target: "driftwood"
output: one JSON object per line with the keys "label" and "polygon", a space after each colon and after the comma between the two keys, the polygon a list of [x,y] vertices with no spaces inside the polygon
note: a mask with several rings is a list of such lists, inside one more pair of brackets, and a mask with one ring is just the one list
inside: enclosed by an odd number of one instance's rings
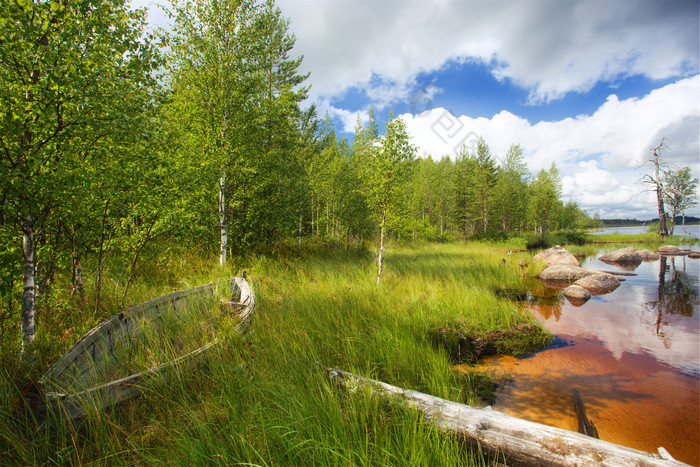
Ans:
{"label": "driftwood", "polygon": [[100,381],[99,370],[106,365],[114,363],[117,350],[126,345],[143,331],[144,326],[150,325],[167,313],[179,313],[201,300],[213,299],[216,295],[226,297],[221,306],[237,313],[239,321],[236,327],[237,332],[245,332],[250,324],[255,307],[255,298],[251,288],[244,278],[235,278],[172,293],[130,308],[101,323],[83,336],[52,366],[39,382],[42,404],[33,404],[37,420],[43,423],[47,411],[58,413],[65,418],[70,419],[85,415],[89,407],[103,409],[137,396],[145,390],[147,382],[165,382],[169,380],[171,370],[209,350],[219,342],[215,339],[191,352],[141,372],[112,381]]}
{"label": "driftwood", "polygon": [[415,391],[401,388],[336,369],[328,369],[329,377],[347,389],[354,390],[365,388],[382,397],[394,397],[405,402],[410,407],[416,410],[428,421],[436,425],[442,430],[459,436],[469,443],[480,448],[488,455],[500,460],[504,459],[508,465],[544,465],[568,467],[573,465],[618,466],[624,465],[645,466],[678,466],[687,465],[674,460],[663,448],[659,449],[660,454],[653,454],[618,445],[566,430],[548,426],[506,415],[489,407],[479,408],[457,403]]}
{"label": "driftwood", "polygon": [[577,416],[579,433],[595,438],[599,438],[597,429],[591,420],[587,417],[583,403],[578,390],[574,388],[572,391],[574,402],[574,406]]}

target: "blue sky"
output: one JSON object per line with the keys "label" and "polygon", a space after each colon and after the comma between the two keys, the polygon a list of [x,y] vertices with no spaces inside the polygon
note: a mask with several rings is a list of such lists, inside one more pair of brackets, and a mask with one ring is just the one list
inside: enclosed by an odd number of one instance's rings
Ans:
{"label": "blue sky", "polygon": [[[421,157],[454,157],[462,144],[473,145],[474,139],[483,136],[498,161],[511,144],[522,144],[526,162],[533,173],[556,163],[562,175],[564,200],[574,200],[592,215],[646,219],[656,216],[654,196],[639,180],[648,169],[642,164],[664,136],[669,146],[663,157],[677,167],[690,166],[696,178],[700,172],[700,1],[688,0],[276,0],[297,39],[292,55],[303,55],[302,71],[310,73],[311,92],[309,102],[316,103],[321,119],[327,111],[335,123],[337,132],[350,138],[358,116],[365,121],[372,105],[382,128],[391,111],[404,120]],[[165,18],[155,7],[149,17],[154,25],[165,26]],[[136,6],[149,5],[150,0],[132,0]],[[700,217],[700,207],[689,213]]]}
{"label": "blue sky", "polygon": [[[622,78],[608,82],[599,82],[591,89],[585,92],[570,92],[561,98],[545,104],[533,105],[528,103],[528,90],[514,84],[508,79],[500,81],[495,78],[486,64],[477,62],[460,62],[451,60],[438,70],[419,74],[416,78],[415,89],[409,100],[401,100],[377,111],[377,117],[384,122],[388,119],[390,110],[398,115],[408,113],[415,114],[438,107],[447,109],[454,115],[464,115],[472,118],[485,117],[489,118],[503,110],[525,118],[531,123],[560,120],[570,117],[593,114],[606,100],[611,93],[617,95],[621,100],[645,95],[655,89],[674,82],[675,78],[654,80],[642,75]],[[329,101],[333,107],[360,112],[375,104],[363,85],[351,86],[344,92],[334,96]],[[383,81],[375,74],[370,81],[375,87]],[[343,122],[336,118],[336,123],[339,127]],[[352,137],[352,132],[346,132],[345,136]]]}

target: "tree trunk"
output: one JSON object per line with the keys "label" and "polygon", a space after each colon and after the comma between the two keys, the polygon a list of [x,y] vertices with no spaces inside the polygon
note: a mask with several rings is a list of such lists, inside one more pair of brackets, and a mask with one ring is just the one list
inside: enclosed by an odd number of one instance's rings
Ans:
{"label": "tree trunk", "polygon": [[387,209],[385,206],[382,211],[382,215],[380,227],[380,240],[378,256],[377,263],[377,285],[379,285],[383,268],[384,254],[385,244],[384,246],[385,229],[385,225]]}
{"label": "tree trunk", "polygon": [[298,247],[301,247],[302,237],[302,230],[303,214],[301,211],[299,216],[298,233]]}
{"label": "tree trunk", "polygon": [[[658,182],[656,190],[657,196],[657,201],[659,220],[659,230],[660,236],[667,236],[668,232],[666,223],[666,219],[664,206],[662,198],[662,186],[660,182]],[[658,167],[657,169],[657,175],[658,173]]]}
{"label": "tree trunk", "polygon": [[674,235],[675,225],[676,209],[672,207],[672,209],[670,223],[669,235],[672,236]]}
{"label": "tree trunk", "polygon": [[422,420],[433,425],[441,431],[453,434],[499,463],[510,465],[542,465],[567,467],[573,465],[587,466],[610,465],[662,466],[681,466],[686,465],[673,459],[664,448],[658,448],[659,454],[645,452],[604,441],[577,433],[513,417],[487,407],[481,408],[468,406],[416,391],[405,389],[336,369],[327,369],[329,377],[343,387],[360,394],[366,390],[377,396],[404,404],[420,415]]}
{"label": "tree trunk", "polygon": [[36,249],[34,235],[34,221],[30,212],[22,217],[22,253],[24,274],[23,279],[23,285],[21,315],[21,334],[22,338],[21,357],[21,361],[23,365],[32,364],[34,360],[34,350],[32,344],[35,338],[35,271]]}
{"label": "tree trunk", "polygon": [[657,205],[659,217],[659,229],[660,236],[667,236],[668,234],[666,222],[665,210],[663,200],[663,185],[660,179],[660,171],[659,167],[660,163],[659,159],[660,157],[660,152],[663,145],[663,138],[661,144],[653,150],[655,171],[655,178],[657,201]]}
{"label": "tree trunk", "polygon": [[218,206],[220,225],[220,265],[225,265],[227,258],[227,243],[228,241],[226,207],[225,198],[226,176],[226,171],[224,167],[219,181]]}
{"label": "tree trunk", "polygon": [[71,295],[77,291],[83,300],[85,296],[81,260],[81,254],[75,240],[75,227],[73,227],[71,236],[72,256],[72,288]]}
{"label": "tree trunk", "polygon": [[[106,201],[101,222],[101,233],[99,250],[97,263],[96,280],[95,307],[94,312],[97,313],[100,301],[102,282],[102,277],[103,267],[109,254],[109,251],[105,252],[106,222],[107,215],[108,211],[109,201]],[[111,240],[111,230],[107,240],[108,244]]]}

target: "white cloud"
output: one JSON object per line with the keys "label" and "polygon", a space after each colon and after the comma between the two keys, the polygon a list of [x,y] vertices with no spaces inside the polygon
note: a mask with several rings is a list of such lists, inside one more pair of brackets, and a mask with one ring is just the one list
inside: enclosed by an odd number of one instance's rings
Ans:
{"label": "white cloud", "polygon": [[363,125],[369,121],[369,111],[356,111],[354,112],[329,106],[327,107],[329,115],[332,117],[337,117],[341,121],[343,126],[342,131],[349,133],[354,133],[358,117],[358,115]]}
{"label": "white cloud", "polygon": [[431,154],[435,159],[447,154],[454,158],[462,145],[472,146],[480,136],[484,137],[496,158],[504,156],[511,144],[521,144],[529,167],[533,172],[549,168],[552,162],[556,163],[562,175],[564,199],[575,200],[592,214],[597,213],[610,217],[621,215],[633,217],[651,217],[655,215],[654,197],[639,180],[646,169],[639,165],[649,157],[649,149],[657,145],[663,136],[667,136],[669,148],[662,156],[665,160],[677,166],[689,166],[696,177],[700,177],[700,74],[657,89],[642,98],[621,100],[612,95],[594,114],[532,125],[528,121],[504,110],[490,118],[456,117],[440,107],[415,116],[409,114],[401,115],[421,154]]}
{"label": "white cloud", "polygon": [[[304,68],[312,73],[312,98],[336,96],[352,86],[368,89],[377,98],[380,105],[391,99],[405,99],[417,73],[436,70],[450,60],[476,60],[487,64],[498,79],[508,79],[530,91],[529,102],[534,103],[547,102],[561,97],[568,92],[586,92],[599,81],[614,81],[620,78],[641,74],[653,79],[663,79],[698,72],[698,5],[692,1],[561,2],[540,0],[503,2],[446,0],[417,1],[279,0],[278,4],[291,21],[291,28],[298,38],[294,53],[304,54]],[[378,88],[372,77],[386,81]]]}

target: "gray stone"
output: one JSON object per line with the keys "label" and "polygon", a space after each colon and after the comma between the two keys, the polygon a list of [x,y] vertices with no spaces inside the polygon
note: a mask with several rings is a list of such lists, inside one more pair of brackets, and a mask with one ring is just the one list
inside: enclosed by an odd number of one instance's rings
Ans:
{"label": "gray stone", "polygon": [[641,257],[642,261],[652,261],[657,260],[661,257],[656,253],[647,249],[640,249],[642,250],[637,250]]}
{"label": "gray stone", "polygon": [[592,297],[589,291],[583,287],[579,285],[573,284],[566,288],[563,292],[564,296],[571,300],[582,301],[586,301]]}
{"label": "gray stone", "polygon": [[545,281],[552,281],[572,283],[586,276],[594,274],[599,274],[599,272],[597,271],[568,264],[558,264],[548,267],[541,272],[539,278]]}
{"label": "gray stone", "polygon": [[658,248],[658,253],[664,255],[678,255],[683,254],[681,250],[677,246],[671,245],[665,245]]}
{"label": "gray stone", "polygon": [[598,259],[605,262],[613,263],[636,264],[640,264],[642,261],[642,255],[634,248],[630,247],[628,248],[622,248],[601,256]]}
{"label": "gray stone", "polygon": [[576,257],[567,250],[562,248],[559,245],[543,251],[533,257],[533,261],[543,260],[549,266],[560,264],[566,264],[575,266],[579,266],[580,264]]}
{"label": "gray stone", "polygon": [[597,273],[582,278],[573,283],[582,287],[589,291],[593,295],[601,295],[609,293],[619,287],[620,282],[614,275],[603,273]]}

